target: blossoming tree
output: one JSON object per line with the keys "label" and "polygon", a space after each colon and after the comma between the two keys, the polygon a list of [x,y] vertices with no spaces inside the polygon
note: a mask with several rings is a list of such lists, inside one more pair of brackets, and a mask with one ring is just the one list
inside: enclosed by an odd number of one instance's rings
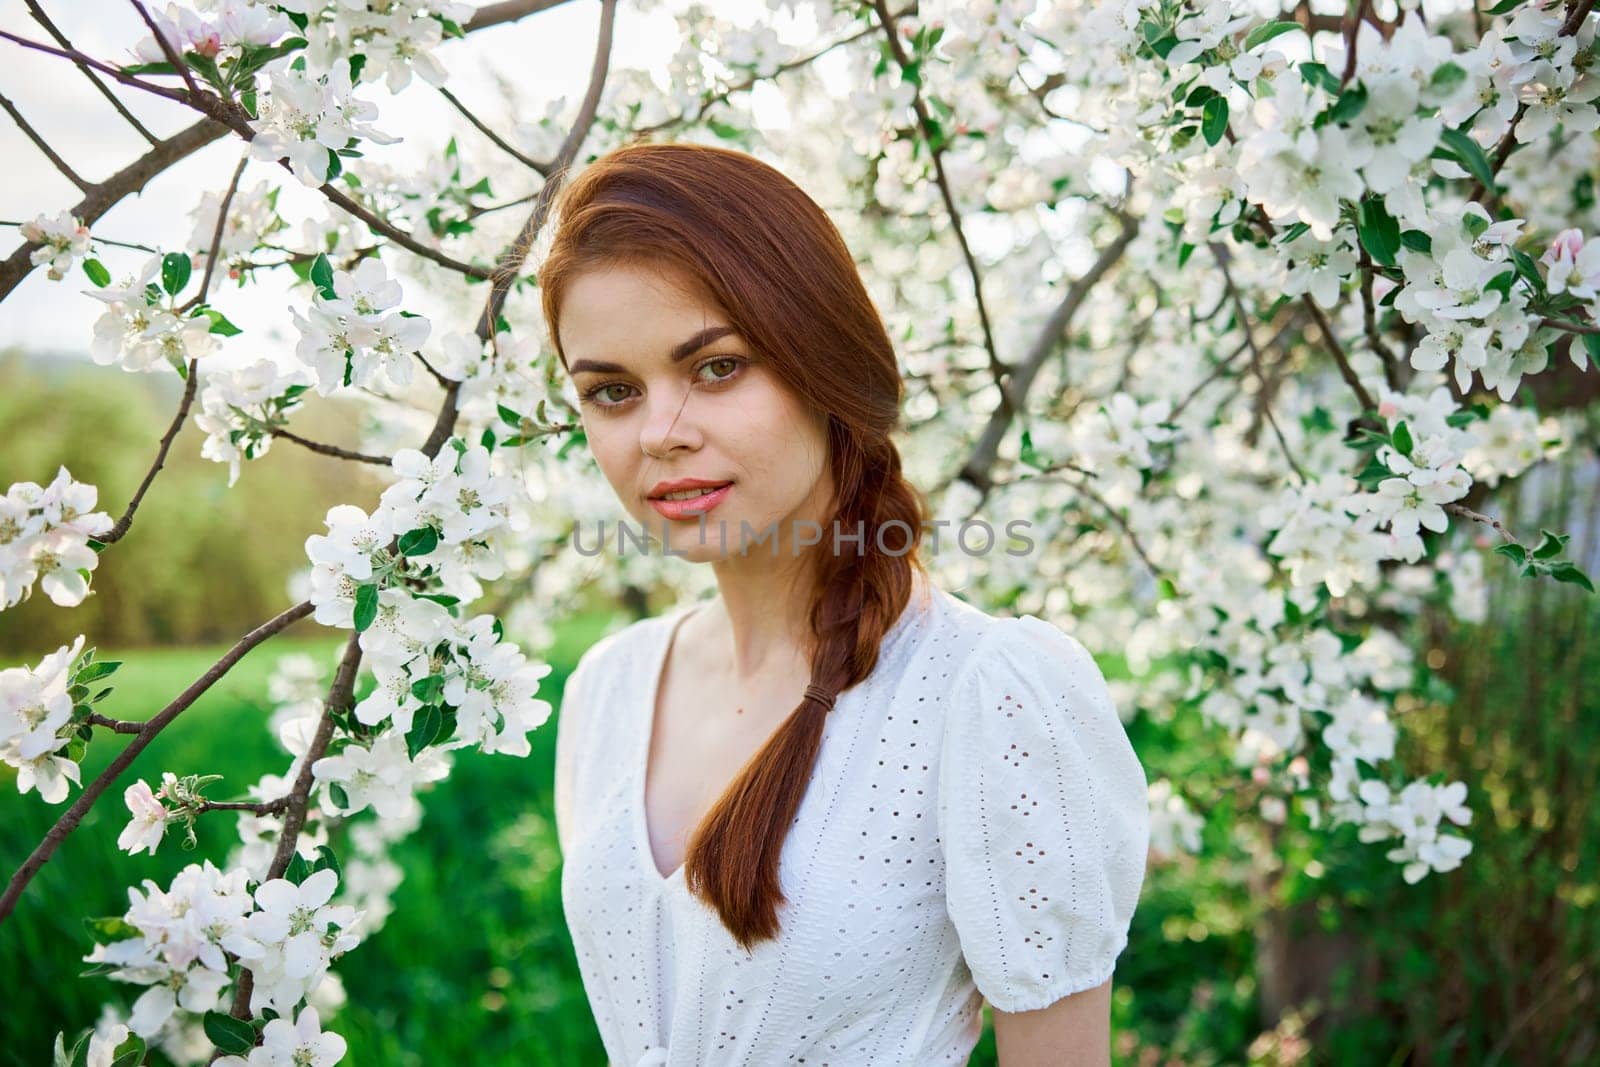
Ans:
{"label": "blossoming tree", "polygon": [[[584,159],[636,138],[709,139],[761,154],[797,178],[840,222],[903,354],[908,468],[938,505],[932,565],[1000,608],[1066,619],[1090,647],[1126,654],[1134,680],[1117,685],[1124,714],[1204,720],[1234,769],[1224,798],[1270,831],[1314,835],[1351,824],[1411,882],[1456,868],[1470,852],[1466,785],[1395,761],[1394,704],[1427,683],[1401,624],[1426,606],[1481,619],[1485,566],[1593,589],[1561,532],[1513,530],[1495,516],[1494,492],[1593,431],[1600,249],[1593,171],[1600,88],[1591,0],[1441,6],[1355,1],[1329,15],[1306,3],[1265,15],[1240,1],[823,3],[780,0],[744,23],[697,4],[670,5],[683,39],[662,81],[610,59],[617,0],[599,0],[591,77],[578,98],[550,101],[540,118],[497,130],[447,88],[450,68],[502,24],[536,18],[564,0],[210,0],[131,6],[149,32],[119,56],[88,55],[32,0],[33,28],[0,36],[79,71],[150,141],[145,153],[102,181],[84,180],[27,119],[28,99],[0,104],[83,198],[19,225],[20,246],[0,265],[0,300],[37,269],[59,284],[84,277],[84,336],[97,362],[183,378],[182,397],[141,486],[116,517],[63,467],[47,485],[18,480],[0,500],[0,571],[6,608],[37,591],[69,610],[115,558],[183,423],[193,417],[231,487],[278,441],[385,470],[389,483],[373,510],[341,504],[308,539],[304,599],[256,628],[148,721],[116,719],[111,662],[79,640],[0,674],[0,752],[27,801],[66,807],[0,896],[0,922],[96,803],[125,803],[124,850],[155,852],[170,833],[233,817],[239,840],[226,865],[190,864],[168,885],[131,887],[127,913],[99,920],[90,963],[141,990],[124,1022],[57,1043],[57,1063],[138,1063],[153,1044],[181,1062],[334,1064],[347,1050],[322,1024],[338,1000],[335,961],[383,923],[397,884],[385,847],[417,826],[419,791],[448,774],[459,749],[523,756],[551,710],[538,685],[548,669],[505,635],[549,636],[543,617],[581,586],[694,581],[642,555],[595,572],[566,542],[574,525],[614,517],[538,321],[535,268],[553,197]],[[273,684],[272,730],[289,761],[232,801],[210,798],[217,776],[150,768],[122,781],[143,750],[248,651],[305,617],[349,635],[330,678],[306,658],[288,658]],[[146,182],[223,138],[240,146],[230,183],[200,197],[189,242],[143,257],[98,229],[103,215]],[[443,94],[482,153],[445,141],[424,173],[400,172],[363,152],[396,141],[405,111],[373,102],[400,92]],[[228,310],[240,289],[280,271],[297,278],[293,353],[250,361]],[[1198,849],[1206,782],[1172,781],[1151,768],[1154,860]],[[332,395],[364,398],[377,428],[364,442],[314,441],[290,428],[302,408]],[[998,511],[1033,523],[1033,551],[969,556],[938,545]],[[169,138],[150,135],[122,102],[135,94],[196,115]],[[102,731],[131,737],[104,773],[84,782],[78,760]],[[286,181],[312,193],[319,208],[296,230],[277,204]],[[429,319],[405,306],[419,288],[441,295],[452,310]],[[478,609],[491,582],[508,620]]]}

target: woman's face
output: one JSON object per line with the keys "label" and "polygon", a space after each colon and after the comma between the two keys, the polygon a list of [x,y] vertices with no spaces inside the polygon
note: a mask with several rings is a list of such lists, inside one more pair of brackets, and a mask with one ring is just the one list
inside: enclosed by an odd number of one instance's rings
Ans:
{"label": "woman's face", "polygon": [[[581,420],[593,455],[632,520],[685,559],[706,561],[740,554],[742,527],[749,554],[772,554],[774,542],[755,543],[770,528],[777,532],[777,552],[793,560],[795,523],[807,520],[823,525],[834,487],[827,463],[826,418],[807,409],[711,302],[696,294],[683,278],[642,267],[611,267],[584,272],[570,284],[560,313],[559,334],[580,402]],[[676,502],[658,499],[670,483],[688,479],[729,485],[701,501]]]}

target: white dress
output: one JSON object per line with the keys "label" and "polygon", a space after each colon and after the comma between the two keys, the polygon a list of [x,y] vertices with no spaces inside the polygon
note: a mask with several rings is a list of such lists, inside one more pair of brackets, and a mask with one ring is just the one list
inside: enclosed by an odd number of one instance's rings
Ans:
{"label": "white dress", "polygon": [[591,646],[567,683],[558,718],[555,812],[563,857],[562,897],[584,984],[611,1067],[715,1065],[964,1065],[981,1033],[981,997],[1005,1012],[1035,1009],[1107,981],[1123,948],[1144,877],[1149,832],[1146,779],[1095,662],[1079,641],[1038,617],[994,618],[919,578],[911,604],[885,637],[874,673],[841,695],[828,717],[815,771],[780,856],[781,934],[746,954],[721,925],[714,910],[689,892],[681,866],[663,880],[652,857],[643,811],[644,775],[659,679],[672,630],[698,603],[634,623]]}

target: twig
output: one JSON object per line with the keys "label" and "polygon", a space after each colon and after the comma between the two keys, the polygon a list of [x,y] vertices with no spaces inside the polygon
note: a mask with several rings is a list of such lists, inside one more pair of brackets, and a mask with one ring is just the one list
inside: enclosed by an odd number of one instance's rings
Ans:
{"label": "twig", "polygon": [[1040,328],[1027,354],[1014,366],[1006,386],[1012,393],[1011,403],[1003,404],[992,413],[972,453],[956,477],[967,481],[985,494],[991,482],[991,470],[998,456],[1000,445],[1016,413],[1024,408],[1026,396],[1041,367],[1055,349],[1078,310],[1094,287],[1121,257],[1138,232],[1140,223],[1138,218],[1119,211],[1117,215],[1122,226],[1118,236],[1102,251],[1088,271],[1069,285],[1065,294]]}
{"label": "twig", "polygon": [[451,92],[441,85],[438,90],[443,97],[456,108],[459,113],[498,147],[526,166],[542,175],[548,175],[547,165],[539,162],[526,155],[507,142],[484,123]]}
{"label": "twig", "polygon": [[1354,75],[1357,59],[1357,31],[1371,0],[1357,0],[1354,4],[1348,7],[1343,19],[1342,31],[1346,49],[1346,60],[1340,81],[1341,90]]}
{"label": "twig", "polygon": [[85,721],[93,725],[101,726],[114,732],[132,734],[140,732],[143,728],[143,723],[114,719],[92,712],[87,717]]}
{"label": "twig", "polygon": [[1216,242],[1210,242],[1210,248],[1224,278],[1226,289],[1231,299],[1239,325],[1251,354],[1253,367],[1262,393],[1262,401],[1259,409],[1273,430],[1282,454],[1302,485],[1308,484],[1310,480],[1293,455],[1272,410],[1271,398],[1268,392],[1269,384],[1265,375],[1261,352],[1254,339],[1250,318],[1244,306],[1241,296],[1228,268],[1229,252],[1226,247]]}
{"label": "twig", "polygon": [[149,29],[166,59],[176,70],[190,93],[196,96],[200,95],[201,91],[186,63],[163,34],[159,30],[156,24],[140,0],[129,0]]}
{"label": "twig", "polygon": [[[151,253],[159,252],[159,249],[146,245],[130,242],[126,242],[105,238],[95,235],[92,240],[97,244],[119,247]],[[0,220],[0,226],[13,227],[21,227],[24,223],[12,220]]]}
{"label": "twig", "polygon": [[[0,36],[26,46],[68,59],[80,59],[110,73],[119,80],[195,109],[210,118],[222,123],[247,142],[253,141],[257,135],[248,117],[236,103],[202,90],[191,92],[150,85],[73,50],[63,51],[0,30]],[[402,247],[465,276],[482,280],[491,277],[488,270],[459,260],[424,244],[351,198],[326,181],[317,189],[324,197]],[[287,170],[294,171],[286,157],[277,161]]]}
{"label": "twig", "polygon": [[1377,328],[1373,285],[1374,269],[1366,246],[1360,245],[1360,289],[1363,305],[1363,328],[1369,344],[1382,361],[1386,383],[1393,390],[1400,390],[1399,361],[1396,354],[1382,338]]}
{"label": "twig", "polygon": [[58,48],[0,29],[0,37],[27,48],[70,60],[81,67],[86,65],[107,74],[119,82],[171,101],[188,104],[187,94],[184,90],[173,89],[143,81],[116,68],[93,58],[74,48]]}
{"label": "twig", "polygon": [[[704,92],[696,106],[694,115],[681,114],[647,126],[634,127],[630,132],[634,136],[644,136],[699,120],[716,104],[726,102],[733,94],[751,89],[760,82],[775,79],[778,75],[807,66],[836,49],[880,31],[870,26],[833,42],[808,55],[777,65],[770,74],[759,76],[752,75],[737,83],[729,85],[720,90]],[[893,17],[896,21],[915,13],[916,9],[912,7],[897,13]]]}
{"label": "twig", "polygon": [[[335,715],[349,710],[361,657],[360,633],[352,632],[348,640],[320,719],[317,731],[301,761],[299,773],[283,807],[284,824],[280,832],[274,857],[263,881],[282,878],[295,853],[299,835],[305,823],[314,776],[314,765],[326,752],[332,737]],[[231,1013],[239,1019],[251,1018],[250,1002],[253,990],[253,975],[247,967],[241,969]]]}
{"label": "twig", "polygon": [[105,545],[119,541],[129,532],[136,511],[157,474],[163,467],[173,441],[180,431],[195,396],[198,379],[198,359],[192,359],[188,363],[185,388],[177,411],[168,429],[162,438],[155,459],[121,517],[107,535],[95,539]]}
{"label": "twig", "polygon": [[247,150],[241,157],[233,173],[218,210],[218,216],[207,255],[201,287],[197,295],[178,309],[178,314],[182,315],[193,307],[205,302],[213,276],[215,263],[219,252],[221,239],[226,225],[229,209],[249,159],[249,154]]}
{"label": "twig", "polygon": [[288,797],[265,802],[233,802],[203,801],[195,810],[197,814],[213,811],[243,811],[263,816],[275,814],[284,810],[288,803]]}
{"label": "twig", "polygon": [[502,0],[502,2],[486,4],[478,8],[469,21],[463,25],[464,32],[469,33],[496,25],[519,20],[530,15],[559,6],[568,0]]}
{"label": "twig", "polygon": [[250,650],[312,612],[314,606],[308,600],[294,606],[246,634],[208,670],[155,716],[146,722],[136,736],[84,790],[73,804],[60,817],[12,878],[0,902],[0,923],[10,916],[22,892],[60,845],[78,826],[96,801],[158,734],[201,696]]}
{"label": "twig", "polygon": [[1600,334],[1600,326],[1580,323],[1553,317],[1544,317],[1540,323],[1541,327],[1549,327],[1576,334],[1585,334],[1589,335]]}
{"label": "twig", "polygon": [[338,458],[387,467],[392,465],[392,457],[363,453],[306,438],[281,427],[270,427],[269,431],[273,437],[279,437],[297,444],[313,452]]}
{"label": "twig", "polygon": [[[1515,135],[1517,127],[1527,110],[1526,103],[1519,103],[1517,110],[1490,159],[1490,177],[1494,178],[1517,146]],[[1593,7],[1594,0],[1579,0],[1570,10],[1557,36],[1573,36],[1582,25]],[[1467,195],[1467,200],[1479,200],[1487,190],[1482,181],[1475,181]]]}
{"label": "twig", "polygon": [[[126,195],[139,191],[148,181],[210,142],[217,140],[232,127],[210,116],[165,140],[157,140],[101,85],[102,91],[152,145],[152,149],[100,184],[70,211],[90,226]],[[1,37],[69,59],[87,74],[97,68],[125,83],[175,99],[174,91],[136,81],[88,57],[74,47],[45,17],[33,0],[27,0],[36,17],[63,47],[59,49],[47,48],[12,34],[0,33]],[[518,20],[562,4],[567,0],[509,0],[480,7],[462,30],[467,34]],[[30,254],[38,245],[29,241],[13,251],[0,266],[0,300],[34,269]]]}
{"label": "twig", "polygon": [[[935,173],[935,179],[973,285],[975,302],[993,379],[1000,392],[1002,408],[1010,408],[1014,401],[1006,387],[1006,380],[1013,370],[1000,360],[983,292],[982,274],[965,235],[961,215],[943,165],[943,147],[938,143],[934,126],[922,97],[920,82],[914,80],[912,102],[922,135],[928,146]],[[873,0],[873,5],[895,61],[902,70],[910,65],[896,31],[895,15],[890,12],[886,0]]]}
{"label": "twig", "polygon": [[1483,514],[1463,505],[1454,503],[1443,504],[1443,509],[1447,512],[1491,527],[1500,533],[1507,543],[1521,544],[1519,539],[1498,520],[1490,516]]}
{"label": "twig", "polygon": [[21,130],[63,175],[82,191],[87,192],[93,185],[80,176],[76,172],[26,120],[8,97],[0,93],[0,107],[6,111]]}
{"label": "twig", "polygon": [[1334,357],[1341,377],[1355,395],[1364,413],[1376,410],[1377,404],[1355,373],[1326,316],[1308,292],[1301,299],[1310,312]]}

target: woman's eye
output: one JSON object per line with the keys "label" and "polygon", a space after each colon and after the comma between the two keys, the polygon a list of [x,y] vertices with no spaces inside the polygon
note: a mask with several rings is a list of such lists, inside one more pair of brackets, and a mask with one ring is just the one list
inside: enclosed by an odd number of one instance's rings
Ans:
{"label": "woman's eye", "polygon": [[731,379],[738,371],[744,360],[738,357],[714,357],[701,365],[700,370],[712,367],[721,366],[727,366],[726,373],[714,374],[710,381],[721,381]]}
{"label": "woman's eye", "polygon": [[626,397],[617,397],[613,394],[608,396],[607,391],[614,389],[624,389],[629,388],[623,383],[612,382],[598,385],[586,390],[581,397],[586,401],[598,401],[600,407],[611,407],[621,403]]}

